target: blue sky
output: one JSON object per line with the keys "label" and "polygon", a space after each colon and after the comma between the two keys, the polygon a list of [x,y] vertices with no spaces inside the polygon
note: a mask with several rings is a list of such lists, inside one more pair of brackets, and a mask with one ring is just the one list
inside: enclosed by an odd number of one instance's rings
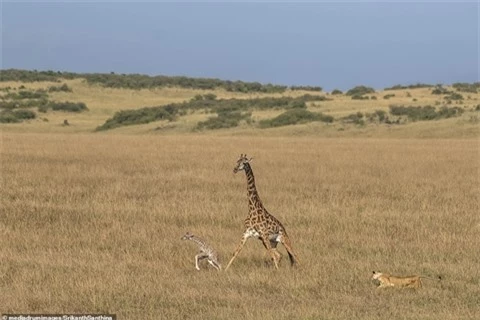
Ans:
{"label": "blue sky", "polygon": [[338,88],[343,90],[362,84],[379,89],[397,84],[470,82],[479,81],[479,6],[477,2],[297,2],[114,2],[17,2],[3,0],[2,7],[1,65],[3,69],[11,68],[81,72],[104,72],[179,75],[293,85],[309,85],[320,86],[327,90]]}

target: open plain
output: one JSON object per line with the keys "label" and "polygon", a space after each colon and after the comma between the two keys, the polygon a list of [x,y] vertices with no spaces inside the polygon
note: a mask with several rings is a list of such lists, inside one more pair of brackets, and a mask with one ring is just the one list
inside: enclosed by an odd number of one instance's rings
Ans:
{"label": "open plain", "polygon": [[[334,319],[474,319],[480,316],[479,238],[480,234],[478,140],[401,140],[381,139],[238,137],[71,134],[16,134],[2,134],[2,155],[0,277],[2,312],[114,312],[122,319],[182,319],[186,318],[235,319],[329,318]],[[240,239],[247,208],[245,175],[231,173],[237,157],[243,151],[255,158],[252,164],[260,195],[266,207],[286,226],[301,263],[300,267],[291,269],[285,257],[278,272],[264,262],[268,259],[259,240],[249,240],[230,270],[219,273],[205,264],[200,272],[195,270],[193,256],[197,249],[179,239],[187,230],[201,235],[218,249],[224,265]],[[441,283],[429,282],[419,291],[378,291],[369,279],[372,270],[444,277]]]}

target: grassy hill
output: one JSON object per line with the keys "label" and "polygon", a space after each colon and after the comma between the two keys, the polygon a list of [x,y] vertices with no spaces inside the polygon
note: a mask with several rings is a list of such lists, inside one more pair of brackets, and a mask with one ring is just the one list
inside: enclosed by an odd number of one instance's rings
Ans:
{"label": "grassy hill", "polygon": [[[114,82],[106,75],[103,83],[97,77],[75,74],[54,74],[53,78],[40,78],[47,81],[21,81],[11,75],[14,80],[0,82],[0,115],[8,115],[7,120],[16,115],[22,119],[17,123],[0,123],[0,129],[5,132],[34,132],[83,133],[92,132],[120,114],[129,118],[129,126],[116,125],[107,133],[119,133],[138,134],[144,133],[173,134],[205,133],[219,135],[229,134],[266,135],[314,135],[330,137],[361,136],[394,137],[476,137],[480,134],[480,89],[472,85],[466,86],[397,86],[379,91],[360,91],[366,87],[359,86],[341,94],[322,92],[320,87],[292,87],[255,84],[246,85],[252,90],[245,92],[232,90],[221,81],[216,79],[212,89],[193,88],[191,82],[180,82],[176,79],[173,86],[139,82],[149,88],[127,88],[133,86],[132,82]],[[150,115],[151,107],[162,108],[170,105],[176,113],[167,119],[160,117],[143,118],[137,125],[133,119],[139,115],[131,110],[142,110]],[[392,106],[420,109],[428,106],[439,114],[414,116],[405,113],[400,115],[392,114]],[[66,102],[85,103],[88,110],[80,112],[70,112],[57,105]],[[210,104],[192,106],[192,102],[206,97],[214,102]],[[314,121],[319,115],[333,117],[332,121]],[[260,106],[258,101],[272,99],[268,107]],[[303,105],[293,100],[310,95]],[[303,111],[288,112],[291,108],[303,109]],[[34,115],[19,113],[29,109]],[[282,105],[285,99],[291,99],[288,105]],[[239,100],[245,101],[242,105],[235,107]],[[230,120],[235,117],[239,120],[232,124]],[[114,80],[123,78],[115,74]],[[236,110],[227,110],[229,105]],[[137,75],[134,79],[145,79]],[[68,120],[69,126],[62,125]],[[204,79],[202,83],[211,83]]]}

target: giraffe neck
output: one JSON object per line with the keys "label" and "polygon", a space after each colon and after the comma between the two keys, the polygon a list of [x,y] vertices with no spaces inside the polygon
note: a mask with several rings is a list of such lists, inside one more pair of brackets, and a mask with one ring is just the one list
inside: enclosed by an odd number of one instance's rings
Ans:
{"label": "giraffe neck", "polygon": [[205,247],[205,242],[201,239],[195,236],[193,236],[188,239],[194,242],[200,246],[201,247]]}
{"label": "giraffe neck", "polygon": [[253,171],[248,163],[245,166],[245,170],[247,181],[247,194],[249,202],[249,208],[250,212],[256,211],[256,209],[261,208],[263,208],[263,205],[258,194],[255,183],[255,179],[253,173]]}

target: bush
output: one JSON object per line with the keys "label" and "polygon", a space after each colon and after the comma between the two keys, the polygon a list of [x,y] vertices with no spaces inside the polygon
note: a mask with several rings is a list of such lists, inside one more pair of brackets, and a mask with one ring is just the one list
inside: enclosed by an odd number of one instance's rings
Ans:
{"label": "bush", "polygon": [[445,99],[452,100],[463,100],[463,96],[461,94],[453,92],[450,93],[450,94],[444,97]]}
{"label": "bush", "polygon": [[340,95],[344,93],[342,91],[338,89],[334,89],[331,93],[333,95]]}
{"label": "bush", "polygon": [[437,117],[440,118],[446,118],[455,117],[460,115],[463,114],[464,110],[461,108],[457,107],[449,108],[445,106],[442,106],[437,113]]}
{"label": "bush", "polygon": [[387,88],[383,89],[386,91],[387,90],[394,90],[409,89],[426,88],[433,87],[433,85],[418,83],[417,84],[405,86],[401,85],[397,85]]}
{"label": "bush", "polygon": [[10,81],[27,82],[46,81],[57,82],[60,75],[52,71],[42,71],[44,72],[22,70],[14,69],[8,69],[6,70],[0,70],[0,81]]}
{"label": "bush", "polygon": [[204,97],[205,100],[216,100],[217,96],[215,94],[209,93],[210,94],[205,94]]}
{"label": "bush", "polygon": [[361,96],[366,94],[375,93],[375,91],[373,88],[364,86],[357,86],[351,89],[346,92],[346,95],[351,96]]}
{"label": "bush", "polygon": [[20,106],[19,102],[15,101],[0,101],[0,109],[9,109],[9,110],[17,108]]}
{"label": "bush", "polygon": [[60,86],[51,86],[48,88],[48,92],[72,92],[72,89],[66,84],[64,84]]}
{"label": "bush", "polygon": [[378,119],[379,122],[384,122],[386,119],[386,111],[382,110],[375,110],[374,114]]}
{"label": "bush", "polygon": [[33,111],[26,109],[18,109],[20,110],[16,110],[12,111],[13,115],[18,119],[24,120],[31,119],[35,119],[36,117],[35,111],[34,113]]}
{"label": "bush", "polygon": [[352,114],[351,114],[342,118],[343,122],[348,123],[352,123],[362,125],[364,124],[363,116],[364,117],[363,113],[359,112],[356,113]]}
{"label": "bush", "polygon": [[250,121],[251,113],[243,113],[237,111],[233,112],[226,112],[218,113],[218,117],[211,117],[205,121],[197,123],[196,129],[210,129],[214,130],[215,129],[219,129],[230,128],[238,126],[241,120],[245,120],[248,122]]}
{"label": "bush", "polygon": [[135,110],[129,110],[119,111],[115,113],[113,117],[107,120],[103,125],[96,128],[96,131],[106,130],[116,128],[122,126],[134,125],[139,124],[145,124],[150,122],[162,120],[167,120],[172,121],[175,119],[178,109],[173,104],[169,105],[156,107],[147,107]]}
{"label": "bush", "polygon": [[368,96],[364,96],[356,94],[352,96],[351,95],[351,99],[356,100],[368,100],[369,98]]}
{"label": "bush", "polygon": [[393,115],[400,116],[404,115],[413,121],[426,120],[431,120],[436,119],[437,115],[434,107],[430,106],[418,107],[408,106],[410,107],[400,106],[390,106],[390,113]]}
{"label": "bush", "polygon": [[36,115],[33,111],[25,109],[20,109],[18,110],[3,110],[0,114],[0,123],[17,123],[22,121],[23,120],[35,119]]}
{"label": "bush", "polygon": [[472,84],[466,83],[455,83],[451,85],[458,91],[464,92],[477,93],[480,88],[480,82],[476,82]]}
{"label": "bush", "polygon": [[388,94],[384,96],[383,95],[383,99],[389,99],[396,96],[394,95],[396,94]]}
{"label": "bush", "polygon": [[46,107],[47,109],[50,108],[55,111],[79,112],[80,112],[88,110],[88,109],[85,103],[81,102],[76,103],[74,102],[49,102],[47,106]]}
{"label": "bush", "polygon": [[48,95],[46,91],[41,89],[35,90],[37,91],[22,90],[16,93],[15,92],[6,94],[4,97],[6,99],[18,100],[31,99],[47,99]]}
{"label": "bush", "polygon": [[[98,73],[88,74],[47,71],[32,71],[12,69],[0,70],[0,81],[15,81],[24,82],[45,81],[60,82],[60,79],[66,79],[85,78],[89,84],[100,84],[106,87],[118,88],[141,89],[146,89],[160,87],[178,87],[207,90],[222,88],[228,91],[243,92],[247,93],[252,92],[279,93],[285,92],[288,87],[283,85],[263,84],[257,82],[227,81],[210,78],[192,78],[180,76],[152,76],[137,74],[120,74],[110,73],[104,74]],[[304,87],[304,89],[317,91],[319,87]],[[62,91],[67,88],[61,88]],[[57,90],[56,88],[51,90]]]}
{"label": "bush", "polygon": [[431,93],[437,95],[447,94],[451,93],[450,91],[445,88],[441,85],[437,85],[432,91]]}
{"label": "bush", "polygon": [[408,106],[410,107],[400,106],[390,106],[390,112],[392,115],[401,116],[406,115],[410,120],[414,121],[431,120],[443,118],[448,118],[459,115],[463,113],[463,109],[457,107],[451,108],[444,106],[437,112],[435,107],[430,106],[418,107]]}
{"label": "bush", "polygon": [[332,116],[326,115],[319,113],[311,112],[307,110],[303,109],[293,109],[287,111],[272,119],[260,121],[260,127],[263,128],[276,127],[290,125],[306,123],[314,121],[320,121],[330,123],[334,120]]}
{"label": "bush", "polygon": [[322,87],[316,86],[292,86],[291,85],[290,90],[295,91],[295,90],[312,91],[317,91],[319,92],[323,90]]}
{"label": "bush", "polygon": [[0,113],[0,123],[17,123],[21,121],[10,111],[3,111],[1,112]]}

